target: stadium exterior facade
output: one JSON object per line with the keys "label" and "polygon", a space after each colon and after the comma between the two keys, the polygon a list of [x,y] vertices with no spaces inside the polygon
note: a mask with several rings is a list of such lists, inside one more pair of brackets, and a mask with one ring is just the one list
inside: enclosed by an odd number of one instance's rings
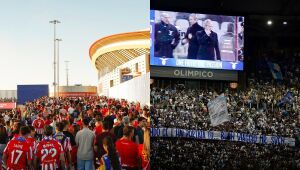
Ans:
{"label": "stadium exterior facade", "polygon": [[138,101],[142,104],[150,104],[150,91],[149,87],[150,83],[149,59],[150,47],[150,29],[145,30],[116,34],[105,37],[98,40],[90,46],[89,54],[93,65],[96,69],[98,73],[98,94],[121,99],[126,99],[129,101]]}

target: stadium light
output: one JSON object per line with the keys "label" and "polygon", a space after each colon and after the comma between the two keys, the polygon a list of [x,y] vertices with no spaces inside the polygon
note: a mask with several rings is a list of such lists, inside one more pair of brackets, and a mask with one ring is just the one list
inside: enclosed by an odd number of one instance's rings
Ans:
{"label": "stadium light", "polygon": [[272,25],[272,21],[270,20],[268,20],[267,22],[267,26],[268,24],[269,26]]}
{"label": "stadium light", "polygon": [[287,25],[287,22],[285,21],[284,20],[283,25]]}
{"label": "stadium light", "polygon": [[67,86],[69,86],[69,73],[68,70],[69,72],[68,64],[70,61],[65,60],[67,61],[65,61],[66,67],[66,78]]}
{"label": "stadium light", "polygon": [[54,83],[53,81],[54,89],[54,97],[56,97],[56,86],[57,88],[56,84],[57,86],[56,81],[56,24],[61,23],[61,22],[57,20],[53,20],[48,22],[54,25],[54,60],[53,64],[54,70]]}
{"label": "stadium light", "polygon": [[60,85],[59,80],[59,74],[60,76],[59,67],[59,42],[63,40],[58,38],[56,39],[57,43],[57,93],[59,98],[59,83]]}

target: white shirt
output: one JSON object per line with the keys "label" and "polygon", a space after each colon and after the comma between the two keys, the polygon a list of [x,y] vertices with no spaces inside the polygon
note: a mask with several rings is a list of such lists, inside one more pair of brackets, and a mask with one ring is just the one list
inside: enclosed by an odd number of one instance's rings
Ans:
{"label": "white shirt", "polygon": [[71,107],[68,109],[68,112],[71,114],[73,114],[73,113],[75,109]]}

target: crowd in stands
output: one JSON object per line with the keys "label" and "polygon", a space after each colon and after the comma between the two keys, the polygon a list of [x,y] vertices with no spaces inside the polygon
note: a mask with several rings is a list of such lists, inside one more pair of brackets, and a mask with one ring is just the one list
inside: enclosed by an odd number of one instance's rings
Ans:
{"label": "crowd in stands", "polygon": [[31,102],[27,102],[24,107],[9,111],[2,112],[0,116],[0,155],[3,159],[0,168],[15,169],[40,169],[44,170],[49,169],[76,169],[80,170],[103,169],[127,169],[131,170],[145,169],[150,170],[150,135],[149,131],[150,123],[150,114],[147,106],[141,107],[139,103],[131,103],[125,100],[120,100],[104,97],[84,97],[58,98],[42,97]]}
{"label": "crowd in stands", "polygon": [[216,169],[286,169],[284,170],[293,169],[300,169],[300,154],[299,150],[293,147],[255,144],[241,142],[219,141],[177,138],[170,139],[159,138],[151,138],[151,168],[156,170],[165,169],[201,169],[205,170]]}
{"label": "crowd in stands", "polygon": [[[295,138],[296,142],[296,146],[283,146],[255,144],[240,142],[189,139],[177,138],[151,138],[151,156],[152,166],[156,169],[167,169],[171,166],[172,169],[183,167],[186,169],[288,169],[300,169],[300,163],[299,147],[300,135],[300,58],[286,55],[280,55],[276,57],[265,55],[262,60],[261,65],[257,64],[255,73],[248,74],[247,87],[244,89],[240,88],[234,89],[227,87],[220,89],[206,88],[208,89],[195,89],[187,88],[183,85],[170,86],[166,88],[152,87],[151,92],[151,126],[157,128],[162,127],[201,130],[209,130],[239,132],[250,134],[262,135],[260,134]],[[208,109],[207,104],[221,94],[224,94],[227,100],[227,108],[231,120],[217,126],[212,126]],[[274,79],[268,66],[268,62],[276,63],[280,66],[283,79],[279,80]]]}
{"label": "crowd in stands", "polygon": [[[154,104],[153,114],[151,116],[153,127],[174,127],[186,129],[219,130],[232,130],[237,132],[241,132],[255,134],[278,135],[286,137],[296,137],[299,133],[300,122],[299,121],[300,101],[298,97],[300,92],[297,88],[290,88],[284,85],[258,82],[252,81],[249,88],[242,91],[227,89],[221,92],[218,92],[214,90],[205,90],[187,89],[183,87],[178,87],[174,89],[165,89],[153,88],[151,92],[151,98]],[[227,106],[231,119],[230,121],[225,123],[222,125],[214,127],[210,125],[210,118],[207,103],[221,94],[222,92],[227,98]],[[281,100],[288,92],[293,92],[293,101],[279,105],[278,104]]]}
{"label": "crowd in stands", "polygon": [[[175,89],[165,89],[153,88],[151,92],[151,98],[154,104],[151,110],[151,127],[160,127],[205,130],[231,131],[255,134],[276,135],[294,138],[299,141],[300,131],[300,103],[297,97],[299,93],[296,87],[293,89],[278,85],[273,85],[266,83],[252,82],[251,87],[245,91],[227,90],[223,92],[227,98],[227,103],[228,111],[231,117],[230,121],[215,127],[211,126],[209,111],[206,104],[221,93],[211,90],[203,90],[187,89],[183,87],[178,87]],[[298,147],[253,144],[238,142],[206,140],[173,138],[151,138],[151,168],[158,169],[178,169],[183,167],[186,169],[285,169],[300,169],[300,153]],[[292,103],[287,103],[282,106],[276,105],[288,91],[292,92],[294,96]]]}
{"label": "crowd in stands", "polygon": [[16,98],[0,98],[0,102],[16,102]]}

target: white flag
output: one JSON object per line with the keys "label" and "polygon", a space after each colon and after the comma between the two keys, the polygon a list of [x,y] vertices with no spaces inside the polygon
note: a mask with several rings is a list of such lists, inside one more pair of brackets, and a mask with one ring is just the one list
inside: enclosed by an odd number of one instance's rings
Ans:
{"label": "white flag", "polygon": [[208,103],[208,108],[210,116],[211,124],[212,126],[216,126],[230,120],[230,116],[228,114],[226,99],[227,98],[223,95],[225,94],[222,94],[216,98]]}

